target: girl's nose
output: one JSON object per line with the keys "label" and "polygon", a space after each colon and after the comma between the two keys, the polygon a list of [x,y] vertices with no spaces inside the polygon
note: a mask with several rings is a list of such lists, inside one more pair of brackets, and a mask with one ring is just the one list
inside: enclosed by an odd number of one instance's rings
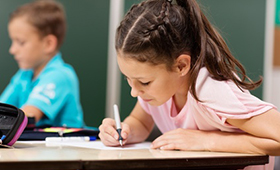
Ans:
{"label": "girl's nose", "polygon": [[141,89],[138,87],[136,86],[138,85],[131,85],[131,95],[132,97],[136,97],[140,95],[142,93],[143,93]]}
{"label": "girl's nose", "polygon": [[131,87],[131,96],[133,97],[137,97],[138,95],[138,93],[136,89]]}

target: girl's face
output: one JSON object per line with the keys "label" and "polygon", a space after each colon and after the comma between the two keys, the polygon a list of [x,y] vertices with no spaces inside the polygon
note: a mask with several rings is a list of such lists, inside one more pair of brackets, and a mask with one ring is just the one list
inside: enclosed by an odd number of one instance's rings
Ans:
{"label": "girl's face", "polygon": [[171,98],[174,94],[182,92],[181,88],[184,88],[183,92],[187,91],[187,86],[182,82],[185,82],[182,77],[181,73],[174,71],[168,71],[163,63],[159,65],[154,66],[147,63],[142,63],[136,60],[118,55],[118,64],[121,71],[126,77],[129,84],[131,88],[131,96],[134,97],[140,96],[143,100],[147,102],[151,105],[157,106],[161,105]]}
{"label": "girl's face", "polygon": [[40,37],[38,32],[37,29],[28,23],[26,17],[22,16],[23,17],[19,17],[15,18],[9,23],[8,28],[9,35],[11,39],[12,43],[10,47],[9,51],[14,57],[18,64],[21,69],[33,69],[35,70],[41,67],[45,64],[46,60],[48,60],[44,53],[44,38]]}

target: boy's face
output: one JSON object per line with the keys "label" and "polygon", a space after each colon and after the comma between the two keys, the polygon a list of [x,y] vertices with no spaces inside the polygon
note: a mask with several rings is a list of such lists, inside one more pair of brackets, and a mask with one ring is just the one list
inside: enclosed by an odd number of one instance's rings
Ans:
{"label": "boy's face", "polygon": [[38,30],[26,21],[28,20],[24,17],[19,17],[15,18],[9,23],[8,28],[9,35],[11,39],[12,43],[10,47],[9,51],[14,57],[18,64],[21,69],[36,69],[41,67],[45,62],[47,58],[45,54],[44,53],[44,45],[45,43],[43,38],[39,36]]}
{"label": "boy's face", "polygon": [[182,80],[182,76],[178,72],[172,71],[168,71],[163,63],[159,65],[154,66],[149,64],[140,62],[136,60],[118,55],[118,64],[121,71],[126,77],[129,84],[131,88],[131,96],[135,97],[139,96],[145,101],[152,105],[157,106],[161,105],[170,99],[173,95],[181,93],[183,87],[185,92],[188,87],[183,85],[184,80]]}

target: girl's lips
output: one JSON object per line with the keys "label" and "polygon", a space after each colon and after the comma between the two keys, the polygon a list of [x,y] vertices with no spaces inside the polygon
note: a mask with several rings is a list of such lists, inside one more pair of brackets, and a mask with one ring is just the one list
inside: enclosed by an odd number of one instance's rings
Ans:
{"label": "girl's lips", "polygon": [[152,100],[153,99],[143,99],[143,101],[148,102]]}

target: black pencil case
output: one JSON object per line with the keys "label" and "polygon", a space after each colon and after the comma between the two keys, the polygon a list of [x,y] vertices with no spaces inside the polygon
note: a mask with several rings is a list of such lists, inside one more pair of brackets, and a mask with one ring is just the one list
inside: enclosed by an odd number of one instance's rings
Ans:
{"label": "black pencil case", "polygon": [[[45,140],[47,136],[48,137],[59,137],[63,136],[65,137],[76,136],[74,137],[81,136],[95,136],[97,139],[98,137],[99,132],[98,128],[93,128],[89,129],[85,128],[65,128],[66,131],[69,130],[68,132],[47,132],[43,129],[45,128],[34,128],[33,130],[26,128],[23,132],[21,136],[19,137],[18,141],[28,141],[32,140],[36,141]],[[55,128],[60,128],[58,127],[52,127]]]}
{"label": "black pencil case", "polygon": [[22,133],[25,128],[27,124],[27,118],[22,110],[12,105],[1,103],[0,104],[0,145],[5,146],[12,146],[18,139]]}

